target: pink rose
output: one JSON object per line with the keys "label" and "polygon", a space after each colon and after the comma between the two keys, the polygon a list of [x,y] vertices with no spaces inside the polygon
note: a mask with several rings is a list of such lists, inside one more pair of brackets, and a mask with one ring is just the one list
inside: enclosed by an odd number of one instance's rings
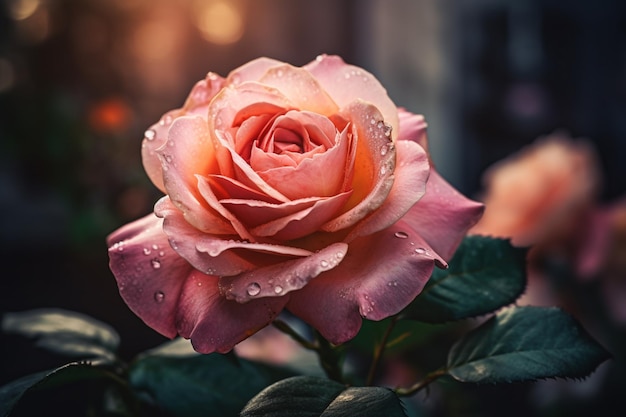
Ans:
{"label": "pink rose", "polygon": [[154,213],[123,227],[108,236],[111,271],[115,274],[122,297],[132,310],[150,326],[167,337],[182,336],[190,339],[198,352],[228,352],[239,342],[263,328],[285,308],[310,324],[332,343],[343,343],[357,334],[363,318],[379,320],[399,312],[419,294],[436,264],[444,267],[465,233],[480,217],[483,206],[462,196],[436,173],[429,162],[424,118],[396,108],[378,81],[363,69],[345,64],[339,57],[322,56],[301,68],[263,57],[234,70],[226,79],[212,73],[195,85],[183,107],[168,113],[148,130],[142,145],[144,166],[152,182],[166,194],[156,205]]}
{"label": "pink rose", "polygon": [[480,234],[511,238],[513,244],[520,246],[537,245],[542,247],[557,246],[577,240],[571,233],[582,230],[579,225],[595,202],[600,182],[600,170],[596,155],[590,144],[582,139],[574,140],[564,133],[556,132],[550,135],[539,139],[521,151],[491,166],[485,173],[483,178],[485,186],[485,213],[478,223],[470,230],[470,234]]}

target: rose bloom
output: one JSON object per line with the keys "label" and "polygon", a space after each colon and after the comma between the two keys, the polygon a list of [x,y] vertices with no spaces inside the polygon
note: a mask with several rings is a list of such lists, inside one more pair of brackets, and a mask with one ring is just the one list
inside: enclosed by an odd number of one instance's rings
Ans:
{"label": "rose bloom", "polygon": [[560,247],[580,239],[572,234],[581,230],[580,223],[588,214],[595,202],[600,182],[600,176],[596,155],[589,143],[581,139],[575,140],[560,131],[539,139],[519,152],[500,161],[487,169],[483,177],[485,213],[476,226],[470,230],[470,234],[479,234],[510,238],[513,244],[519,246],[536,245],[541,248]]}
{"label": "rose bloom", "polygon": [[228,352],[239,342],[271,323],[284,308],[317,329],[329,341],[338,345],[357,335],[363,318],[380,320],[398,313],[420,293],[435,266],[444,267],[463,237],[481,215],[483,206],[462,196],[434,170],[429,160],[424,118],[397,108],[373,75],[334,56],[321,56],[301,68],[263,57],[245,64],[224,78],[212,73],[195,85],[182,108],[168,112],[146,132],[142,147],[143,164],[153,184],[165,193],[151,214],[117,230],[108,237],[110,264],[124,301],[144,322],[165,336],[190,338],[197,352]]}

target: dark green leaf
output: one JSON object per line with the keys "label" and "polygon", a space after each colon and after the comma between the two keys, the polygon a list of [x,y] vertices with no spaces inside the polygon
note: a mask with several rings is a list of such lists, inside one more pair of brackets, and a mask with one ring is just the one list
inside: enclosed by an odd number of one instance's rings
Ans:
{"label": "dark green leaf", "polygon": [[56,369],[40,372],[26,376],[0,387],[0,416],[3,417],[10,415],[11,411],[23,397],[27,393],[58,387],[77,382],[82,383],[99,379],[106,379],[115,383],[121,383],[120,379],[112,373],[103,368],[79,362],[68,364]]}
{"label": "dark green leaf", "polygon": [[20,312],[6,313],[2,319],[2,330],[5,334],[16,335],[34,340],[35,345],[39,347],[73,359],[105,359],[111,361],[115,359],[115,352],[119,344],[119,336],[111,327],[88,316],[79,313],[58,309],[39,309]]}
{"label": "dark green leaf", "polygon": [[200,416],[206,417],[215,416],[223,417],[236,416],[246,403],[265,387],[278,380],[293,375],[291,371],[238,358],[233,355],[210,354],[204,355],[191,352],[184,346],[190,346],[188,341],[176,341],[158,349],[149,352],[133,363],[129,371],[130,384],[136,392],[148,394],[155,404],[174,415],[187,417]]}
{"label": "dark green leaf", "polygon": [[462,242],[446,270],[436,269],[423,291],[403,312],[401,318],[410,319],[432,323],[442,323],[490,313],[513,302],[523,293],[526,283],[525,259],[526,250],[512,247],[508,240],[477,236],[468,236]]}
{"label": "dark green leaf", "polygon": [[305,376],[300,376],[282,380],[267,388],[249,402],[241,413],[241,417],[349,417],[353,416],[366,417],[406,417],[401,401],[391,390],[379,387],[347,387],[329,379]]}
{"label": "dark green leaf", "polygon": [[487,383],[526,381],[552,377],[581,378],[588,376],[601,363],[610,356],[595,340],[591,338],[573,317],[558,308],[526,307],[511,307],[502,311],[469,333],[453,346],[448,357],[448,374],[459,381]]}

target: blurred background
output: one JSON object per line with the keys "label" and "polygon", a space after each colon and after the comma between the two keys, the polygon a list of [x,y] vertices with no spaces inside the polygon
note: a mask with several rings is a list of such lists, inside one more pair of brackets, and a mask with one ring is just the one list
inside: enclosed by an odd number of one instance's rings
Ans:
{"label": "blurred background", "polygon": [[[478,197],[485,169],[540,137],[559,129],[589,140],[598,156],[603,181],[598,191],[598,204],[610,204],[626,194],[626,2],[619,0],[315,0],[0,0],[0,263],[3,267],[0,312],[53,306],[82,312],[114,326],[122,336],[121,353],[127,357],[165,340],[140,322],[123,304],[109,269],[105,236],[116,228],[151,211],[159,195],[144,173],[139,156],[143,131],[168,110],[181,106],[193,84],[211,70],[222,75],[254,58],[264,55],[301,66],[322,53],[341,55],[345,61],[367,69],[380,79],[397,105],[426,116],[434,161],[442,175],[466,195]],[[556,408],[540,409],[551,415],[575,415],[619,406],[618,390],[626,388],[621,369],[604,371],[591,383],[574,387],[553,386],[540,400],[532,386],[470,388],[458,398],[474,398],[453,415],[495,415],[506,408],[508,415],[538,415],[541,404],[557,404]],[[591,308],[591,333],[622,355],[624,327]],[[431,415],[451,415],[452,411],[432,405]],[[592,327],[604,319],[609,325]],[[490,398],[488,407],[480,398]]]}

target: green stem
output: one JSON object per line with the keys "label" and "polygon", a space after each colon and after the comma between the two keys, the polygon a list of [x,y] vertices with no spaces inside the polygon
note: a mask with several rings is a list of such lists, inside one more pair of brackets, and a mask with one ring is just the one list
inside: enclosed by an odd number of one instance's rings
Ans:
{"label": "green stem", "polygon": [[341,353],[340,348],[336,347],[326,340],[323,336],[316,332],[317,336],[317,343],[319,348],[317,351],[319,357],[320,363],[328,378],[344,384],[342,368],[340,363],[341,361]]}
{"label": "green stem", "polygon": [[366,386],[371,386],[374,380],[378,366],[381,360],[389,338],[398,320],[398,316],[394,316],[391,321],[385,332],[381,341],[376,347],[373,357],[372,363],[369,370],[366,382]]}
{"label": "green stem", "polygon": [[309,341],[303,337],[292,328],[286,323],[280,320],[274,320],[272,324],[278,329],[291,337],[302,346],[307,349],[315,351],[319,350],[318,344]]}
{"label": "green stem", "polygon": [[426,387],[437,379],[447,374],[447,370],[443,369],[439,369],[428,374],[426,376],[423,380],[418,382],[412,386],[407,388],[396,388],[395,393],[399,396],[409,396],[413,395],[421,390]]}

